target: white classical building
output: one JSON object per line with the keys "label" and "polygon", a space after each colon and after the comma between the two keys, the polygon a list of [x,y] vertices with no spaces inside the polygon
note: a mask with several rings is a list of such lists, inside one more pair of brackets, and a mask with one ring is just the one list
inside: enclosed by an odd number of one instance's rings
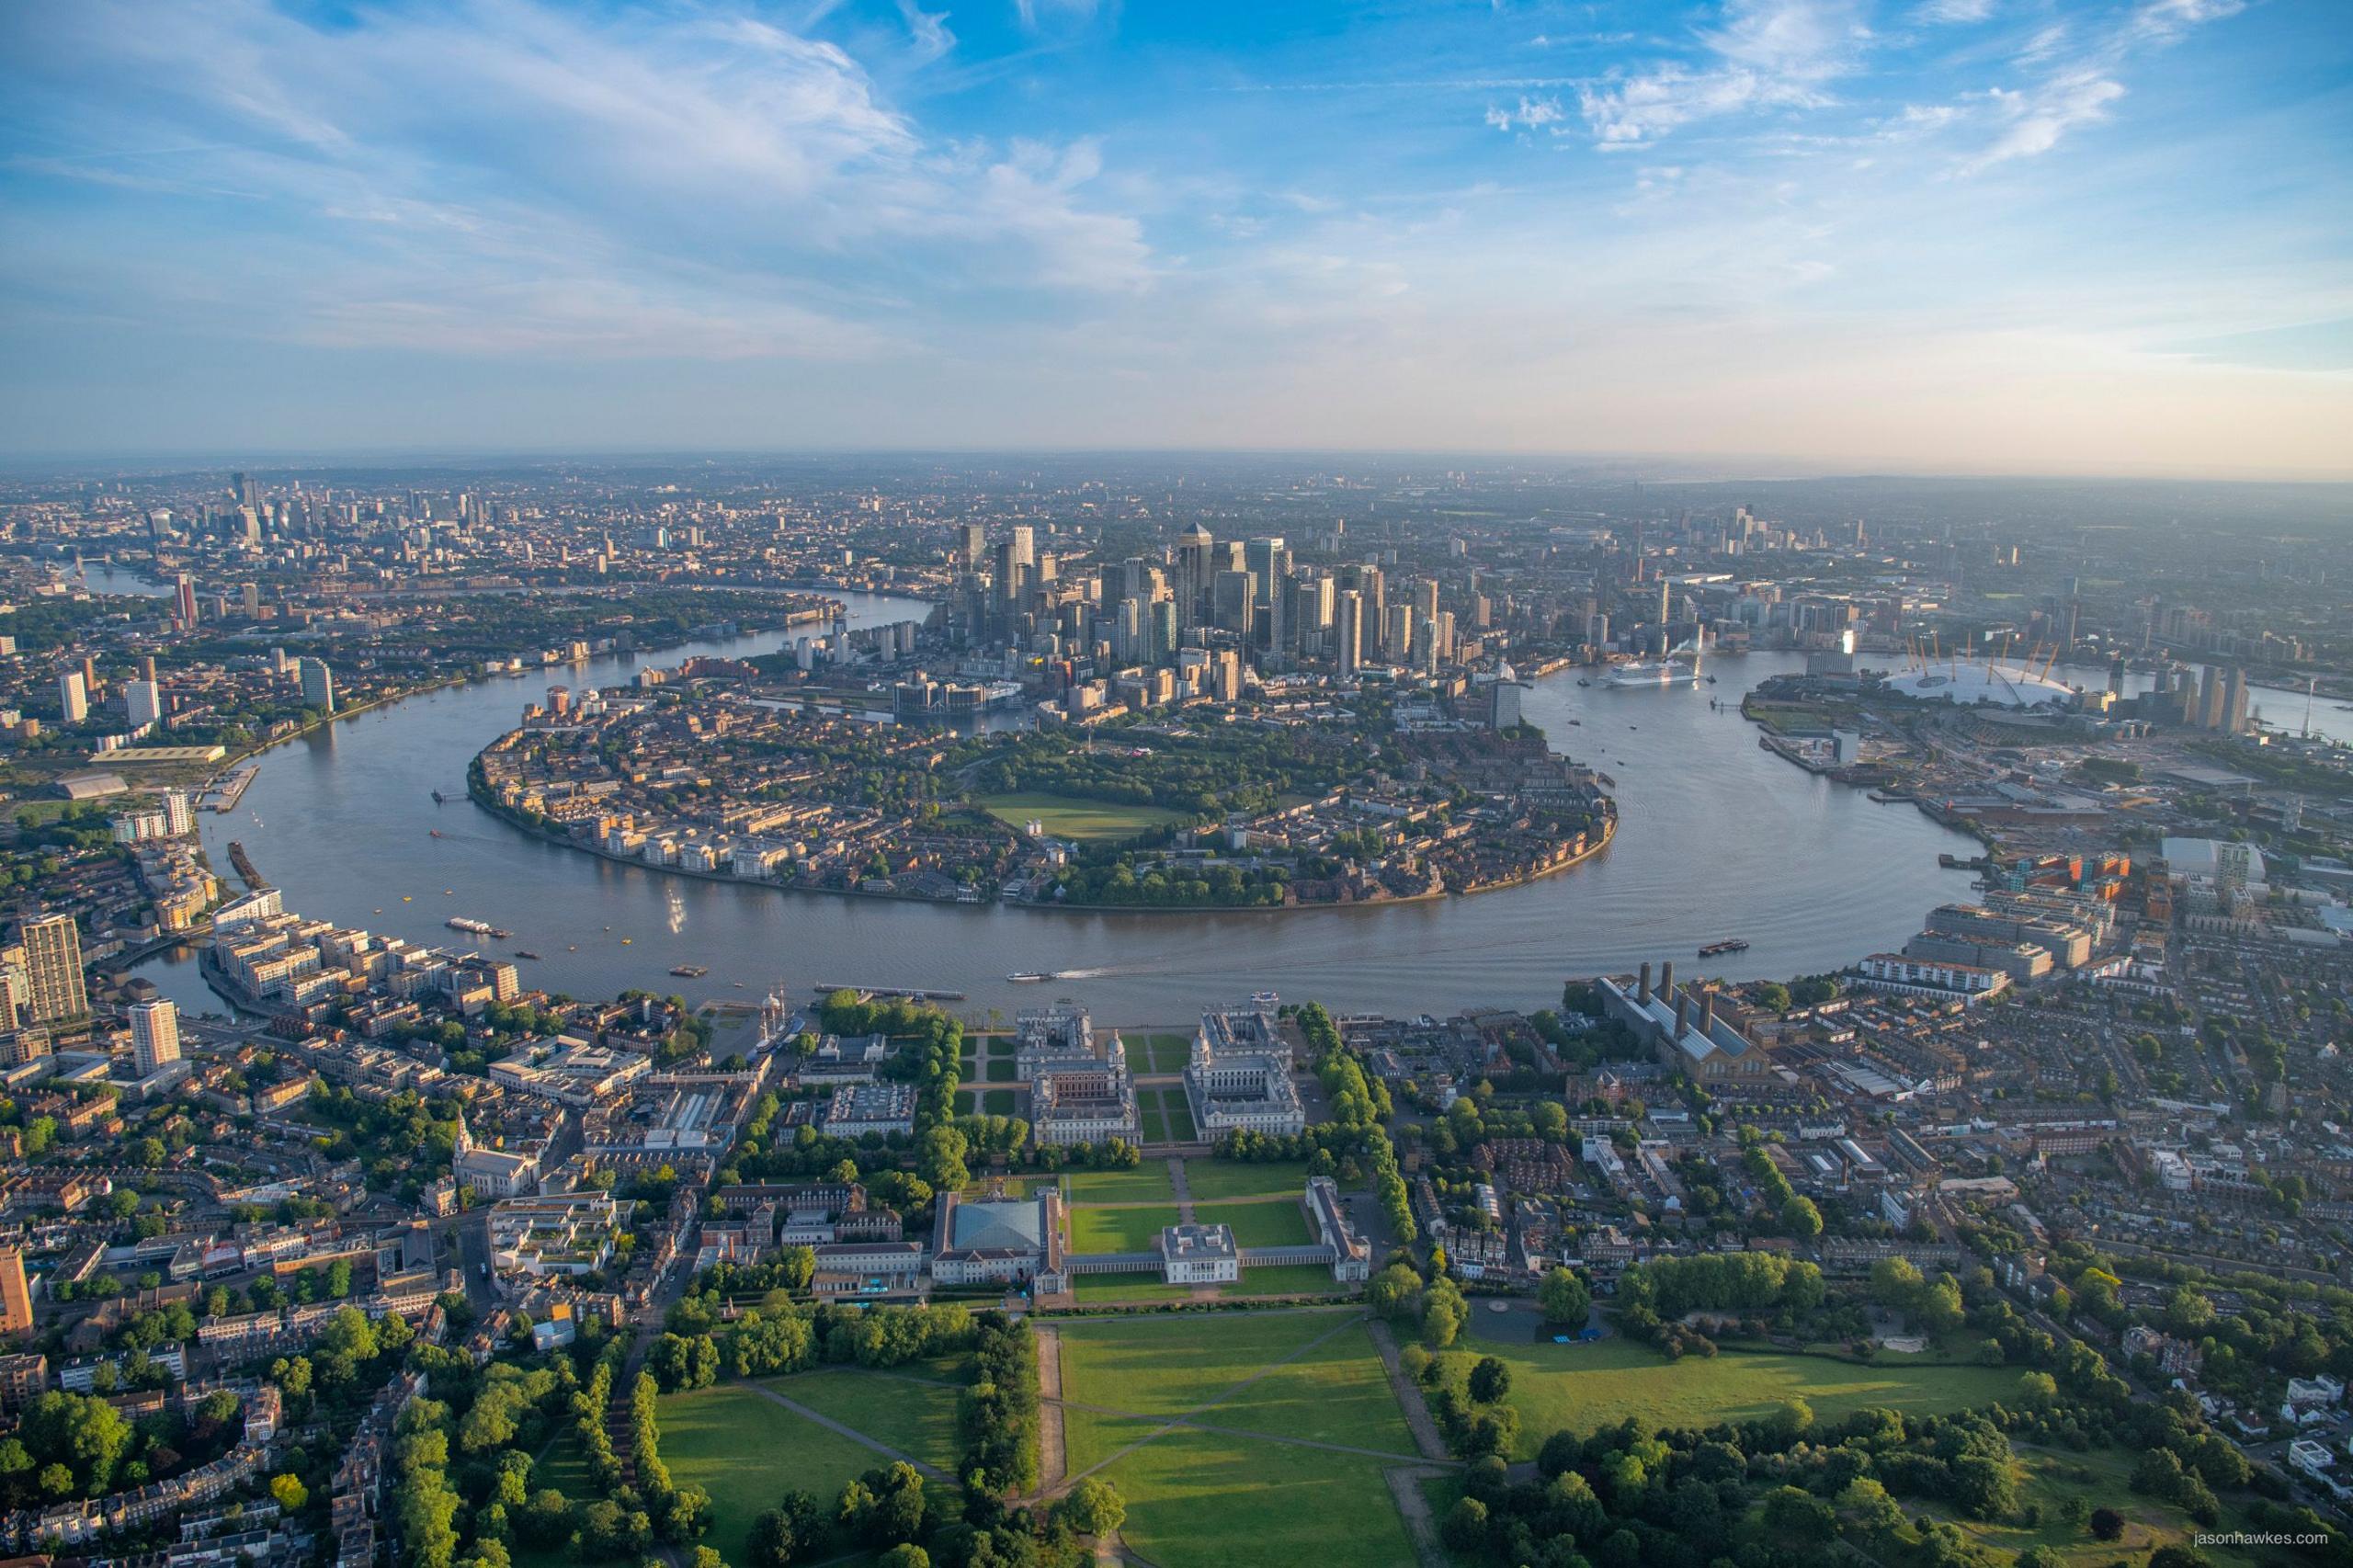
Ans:
{"label": "white classical building", "polygon": [[1165,1282],[1174,1285],[1233,1283],[1240,1278],[1240,1252],[1229,1226],[1222,1224],[1181,1224],[1163,1228],[1158,1242]]}

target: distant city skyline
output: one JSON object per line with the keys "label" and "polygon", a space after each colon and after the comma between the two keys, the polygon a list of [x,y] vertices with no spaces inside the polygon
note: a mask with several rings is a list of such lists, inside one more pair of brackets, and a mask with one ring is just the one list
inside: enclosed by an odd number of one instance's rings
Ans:
{"label": "distant city skyline", "polygon": [[1731,471],[2353,478],[2353,30],[2329,0],[1760,0],[1428,7],[1359,17],[1347,6],[1098,6],[1087,0],[561,6],[535,0],[363,5],[245,0],[164,8],[94,0],[0,17],[0,455],[1188,449],[1600,456]]}

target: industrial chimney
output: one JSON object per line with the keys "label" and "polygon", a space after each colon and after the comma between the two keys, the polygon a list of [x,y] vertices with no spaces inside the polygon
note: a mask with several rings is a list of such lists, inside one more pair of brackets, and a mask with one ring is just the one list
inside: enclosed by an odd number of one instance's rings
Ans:
{"label": "industrial chimney", "polygon": [[1640,965],[1638,990],[1638,1002],[1647,1004],[1651,997],[1651,980],[1652,965],[1647,960]]}

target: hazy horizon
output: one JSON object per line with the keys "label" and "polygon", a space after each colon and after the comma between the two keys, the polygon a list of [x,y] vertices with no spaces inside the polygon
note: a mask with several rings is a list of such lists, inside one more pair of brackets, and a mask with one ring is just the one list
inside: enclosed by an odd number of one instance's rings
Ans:
{"label": "hazy horizon", "polygon": [[1440,454],[1767,474],[2353,480],[2353,31],[2325,0],[1712,0],[1404,9],[882,0],[555,5],[546,0],[233,0],[163,10],[100,0],[0,15],[0,453],[15,462],[293,455],[1132,452]]}

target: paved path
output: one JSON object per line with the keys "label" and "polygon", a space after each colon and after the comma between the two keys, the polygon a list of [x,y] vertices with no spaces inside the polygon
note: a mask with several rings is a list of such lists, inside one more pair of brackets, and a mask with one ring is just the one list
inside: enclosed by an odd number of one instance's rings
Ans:
{"label": "paved path", "polygon": [[1062,1395],[1061,1341],[1058,1331],[1041,1325],[1035,1329],[1041,1407],[1040,1413],[1040,1497],[1052,1497],[1061,1492],[1068,1468]]}
{"label": "paved path", "polygon": [[1404,1372],[1397,1346],[1388,1324],[1378,1318],[1368,1319],[1368,1328],[1389,1377],[1393,1392],[1423,1458],[1434,1460],[1446,1460],[1449,1457],[1440,1431],[1428,1409],[1420,1388]]}
{"label": "paved path", "polygon": [[953,1481],[952,1477],[930,1463],[890,1447],[866,1434],[822,1414],[769,1388],[755,1383],[741,1384],[808,1420],[892,1460],[909,1463],[928,1480]]}
{"label": "paved path", "polygon": [[1166,1162],[1170,1172],[1172,1187],[1177,1202],[1179,1222],[1185,1224],[1194,1223],[1193,1203],[1186,1173],[1186,1162],[1179,1158],[1172,1158]]}
{"label": "paved path", "polygon": [[1383,1472],[1394,1503],[1408,1529],[1420,1568],[1449,1568],[1452,1559],[1444,1547],[1421,1484],[1424,1480],[1445,1472],[1432,1466],[1401,1466]]}

